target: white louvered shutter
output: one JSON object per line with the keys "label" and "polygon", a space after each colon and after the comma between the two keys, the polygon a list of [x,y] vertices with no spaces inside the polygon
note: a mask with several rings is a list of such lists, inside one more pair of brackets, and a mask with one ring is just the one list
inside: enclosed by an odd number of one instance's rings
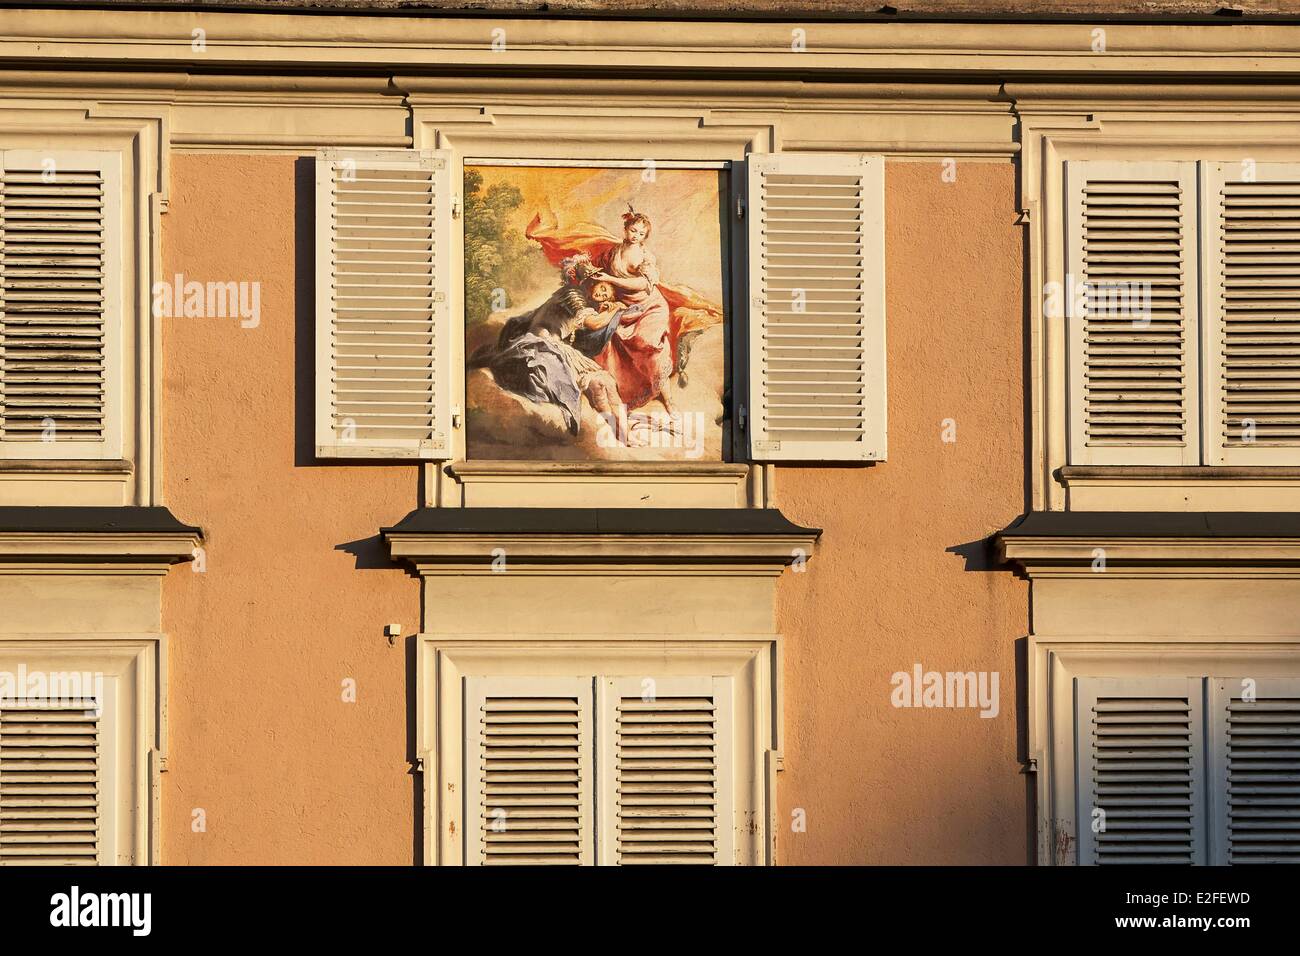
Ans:
{"label": "white louvered shutter", "polygon": [[450,456],[452,358],[449,295],[451,283],[461,281],[453,224],[454,164],[446,151],[379,150],[375,151],[324,150],[317,157],[316,447],[320,457],[410,458],[443,459]]}
{"label": "white louvered shutter", "polygon": [[1066,162],[1067,276],[1059,301],[1067,325],[1070,453],[1073,464],[1200,464],[1199,411],[1197,236],[1197,190],[1195,162]]}
{"label": "white louvered shutter", "polygon": [[20,700],[0,703],[0,865],[92,865],[111,861],[102,833],[104,795],[107,789],[104,762],[102,717],[96,714],[94,700],[53,703]]}
{"label": "white louvered shutter", "polygon": [[591,678],[520,678],[467,678],[465,702],[466,844],[465,861],[471,865],[577,865],[593,863],[594,840],[592,704],[594,692]]}
{"label": "white louvered shutter", "polygon": [[604,678],[601,693],[600,754],[600,859],[603,864],[633,865],[653,864],[732,865],[736,862],[732,693],[730,678],[646,678]]}
{"label": "white louvered shutter", "polygon": [[0,458],[106,459],[122,456],[121,389],[123,230],[120,154],[109,152],[7,150],[0,157]]}
{"label": "white louvered shutter", "polygon": [[1300,678],[1226,678],[1213,681],[1213,712],[1210,723],[1214,755],[1211,790],[1215,804],[1214,864],[1300,863]]}
{"label": "white louvered shutter", "polygon": [[1210,464],[1247,465],[1300,464],[1300,164],[1262,163],[1208,163],[1205,272],[1207,293],[1206,436]]}
{"label": "white louvered shutter", "polygon": [[1200,680],[1184,678],[1082,678],[1078,680],[1076,732],[1077,775],[1076,814],[1080,863],[1097,865],[1156,863],[1204,864],[1207,860],[1204,775],[1205,754]]}
{"label": "white louvered shutter", "polygon": [[884,279],[883,158],[853,154],[778,153],[751,156],[748,162],[749,230],[749,445],[754,460],[883,460],[886,456],[886,381]]}

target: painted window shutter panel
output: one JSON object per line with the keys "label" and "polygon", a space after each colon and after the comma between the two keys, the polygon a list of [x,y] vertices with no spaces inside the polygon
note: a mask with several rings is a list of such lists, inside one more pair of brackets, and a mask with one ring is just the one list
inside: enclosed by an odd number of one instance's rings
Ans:
{"label": "painted window shutter panel", "polygon": [[752,459],[767,461],[832,461],[883,460],[886,456],[886,384],[884,274],[883,158],[856,154],[773,153],[748,158],[749,227],[748,231],[750,446]]}
{"label": "painted window shutter panel", "polygon": [[600,859],[603,864],[632,865],[657,864],[731,865],[735,863],[735,820],[732,691],[730,678],[715,677],[646,679],[622,677],[603,679],[600,698]]}
{"label": "painted window shutter panel", "polygon": [[317,293],[316,312],[316,444],[319,457],[444,459],[449,457],[452,404],[450,286],[460,280],[453,215],[455,165],[448,151],[374,150],[324,150],[318,154],[316,168]]}
{"label": "painted window shutter panel", "polygon": [[466,862],[471,865],[580,865],[594,862],[592,678],[466,678],[465,766],[466,770]]}
{"label": "painted window shutter panel", "polygon": [[102,719],[96,715],[94,700],[51,703],[31,700],[0,704],[0,864],[23,865],[93,865],[111,861],[105,851],[102,829],[103,794],[107,792],[102,739]]}
{"label": "painted window shutter panel", "polygon": [[0,156],[0,458],[114,459],[122,456],[121,394],[122,284],[122,181],[119,155],[113,152],[8,150]]}
{"label": "painted window shutter panel", "polygon": [[1215,805],[1214,850],[1212,860],[1217,864],[1300,863],[1300,678],[1226,678],[1213,681],[1210,729],[1212,751],[1211,792]]}
{"label": "painted window shutter panel", "polygon": [[1300,464],[1300,163],[1207,163],[1206,257],[1205,262],[1208,354],[1206,364],[1206,436],[1211,464],[1248,465]]}
{"label": "painted window shutter panel", "polygon": [[1080,863],[1097,865],[1157,863],[1205,864],[1207,857],[1204,776],[1205,751],[1202,720],[1201,681],[1193,678],[1079,678],[1077,690],[1076,751],[1078,761],[1076,814]]}
{"label": "painted window shutter panel", "polygon": [[1066,165],[1067,277],[1058,304],[1067,324],[1070,456],[1074,464],[1199,465],[1198,281],[1197,276],[1197,183],[1195,162],[1156,162],[1067,161]]}

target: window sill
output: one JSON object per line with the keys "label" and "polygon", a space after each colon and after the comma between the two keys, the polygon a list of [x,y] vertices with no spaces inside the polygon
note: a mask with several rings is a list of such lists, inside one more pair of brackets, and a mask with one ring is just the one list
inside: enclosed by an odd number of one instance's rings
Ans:
{"label": "window sill", "polygon": [[1072,511],[1158,511],[1181,512],[1214,511],[1300,511],[1300,466],[1062,466],[1055,475],[1066,490],[1066,508]]}
{"label": "window sill", "polygon": [[0,474],[56,474],[129,475],[133,474],[133,465],[131,461],[123,459],[0,459]]}
{"label": "window sill", "polygon": [[460,490],[458,505],[465,507],[504,507],[589,508],[595,505],[607,508],[742,508],[755,506],[750,486],[750,466],[743,463],[715,462],[561,462],[464,461],[448,464],[446,471]]}

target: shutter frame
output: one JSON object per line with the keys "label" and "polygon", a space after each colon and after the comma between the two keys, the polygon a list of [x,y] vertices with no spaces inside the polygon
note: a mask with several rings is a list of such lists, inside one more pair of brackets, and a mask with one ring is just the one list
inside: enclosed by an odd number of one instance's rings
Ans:
{"label": "shutter frame", "polygon": [[[316,158],[316,329],[315,444],[318,458],[349,458],[445,460],[452,457],[453,383],[455,379],[451,307],[453,284],[463,279],[460,222],[455,220],[454,199],[460,192],[453,152],[446,150],[376,150],[320,149]],[[428,404],[428,429],[402,412],[403,435],[388,437],[376,434],[373,426],[385,424],[381,419],[350,409],[347,402],[336,402],[336,383],[340,371],[336,357],[337,329],[340,321],[336,293],[338,237],[335,201],[343,169],[358,173],[427,171],[432,176],[427,202],[411,203],[409,208],[427,210],[431,221],[430,240],[426,254],[430,278],[427,326],[411,330],[410,336],[424,335],[432,346],[427,365],[430,380],[423,386],[423,398]],[[402,360],[375,357],[357,361],[378,371],[394,371],[382,363]],[[411,409],[417,392],[410,387],[402,404]],[[358,434],[354,437],[338,422],[352,419]],[[403,347],[413,358],[419,353],[411,346]],[[378,324],[373,312],[370,319],[352,319]],[[414,253],[408,253],[407,265],[413,264]]]}
{"label": "shutter frame", "polygon": [[[1202,681],[1197,678],[1113,678],[1091,677],[1076,680],[1075,744],[1076,762],[1076,823],[1079,864],[1094,865],[1109,862],[1141,862],[1142,852],[1105,839],[1092,831],[1093,807],[1105,808],[1108,832],[1113,836],[1124,831],[1117,824],[1138,822],[1145,833],[1160,832],[1175,814],[1177,806],[1149,804],[1140,818],[1133,820],[1133,804],[1115,804],[1116,797],[1097,795],[1099,763],[1109,774],[1128,773],[1135,777],[1158,773],[1168,775],[1175,771],[1151,767],[1149,763],[1171,765],[1171,757],[1154,757],[1142,770],[1117,762],[1126,743],[1141,751],[1142,744],[1122,739],[1126,736],[1109,723],[1106,733],[1112,747],[1099,749],[1095,744],[1098,725],[1095,719],[1099,702],[1111,702],[1108,707],[1131,713],[1142,710],[1141,700],[1170,701],[1169,709],[1139,715],[1139,720],[1156,721],[1171,741],[1149,749],[1176,752],[1178,735],[1173,731],[1178,719],[1177,702],[1186,701],[1185,718],[1188,759],[1186,777],[1188,835],[1181,852],[1157,855],[1186,855],[1188,863],[1207,863],[1206,770]],[[1166,789],[1149,780],[1122,782],[1134,792],[1128,800],[1151,798],[1154,791]],[[1107,713],[1112,721],[1123,721],[1123,714]],[[1123,819],[1122,807],[1129,807],[1129,820]],[[1098,749],[1111,751],[1099,759]]]}
{"label": "shutter frame", "polygon": [[[642,702],[644,677],[616,677],[600,679],[598,692],[599,794],[599,858],[601,865],[628,865],[635,862],[710,862],[714,865],[734,865],[736,861],[736,834],[735,719],[731,677],[654,677],[654,701]],[[703,738],[706,734],[690,718],[697,715],[691,700],[701,698],[712,701],[712,746],[714,767],[712,861],[704,860],[699,845],[679,832],[679,849],[632,859],[625,848],[652,836],[656,829],[664,829],[682,809],[667,814],[669,819],[624,816],[624,807],[631,779],[626,765],[628,751],[646,747],[627,745],[626,726],[644,727],[656,715],[668,714],[670,718],[688,723],[696,733],[670,736]],[[673,743],[659,751],[661,756],[683,765],[698,762],[699,758],[688,756],[701,748],[694,743]],[[672,799],[668,791],[678,784],[696,785],[689,780],[637,783],[655,788],[652,792]],[[622,723],[629,714],[621,711],[625,700],[632,700],[641,724]],[[642,742],[655,736],[655,730],[637,737]],[[697,777],[700,770],[687,770],[681,777]],[[671,750],[680,750],[681,757],[669,757]],[[708,817],[696,817],[692,822],[700,823]],[[705,807],[692,807],[698,814]]]}
{"label": "shutter frame", "polygon": [[[99,176],[101,238],[98,248],[100,274],[99,346],[77,350],[97,352],[100,369],[98,403],[86,389],[91,387],[85,379],[61,382],[63,388],[26,385],[60,405],[79,393],[83,407],[98,410],[99,437],[80,440],[60,440],[57,416],[46,415],[56,421],[55,441],[8,437],[0,430],[0,459],[97,460],[122,458],[124,446],[124,349],[126,308],[124,302],[124,230],[122,153],[106,150],[15,150],[0,150],[0,240],[15,235],[15,218],[8,198],[13,196],[10,180],[16,173],[40,174],[52,160],[55,177],[50,183],[50,198],[67,202],[66,198],[53,195],[60,185],[78,187],[78,181],[59,183],[59,174],[95,173]],[[6,368],[6,357],[12,362],[13,350],[4,348],[5,339],[13,340],[12,310],[7,310],[17,272],[0,263],[0,386],[0,411],[5,407],[6,395],[13,395],[16,375]],[[51,274],[94,269],[92,264],[70,265],[66,262],[49,264],[46,271]],[[66,310],[74,297],[71,285],[57,298]],[[10,251],[15,244],[12,240],[0,241],[0,247]],[[91,271],[84,276],[68,277],[82,283],[91,280]],[[30,274],[28,279],[48,283],[52,279]],[[65,259],[74,258],[71,249],[64,254]],[[79,299],[85,300],[84,286]]]}
{"label": "shutter frame", "polygon": [[[1300,678],[1254,678],[1256,703],[1248,706],[1241,700],[1244,677],[1213,679],[1211,689],[1209,784],[1212,804],[1211,863],[1215,865],[1274,862],[1300,863]],[[1271,732],[1265,737],[1252,736],[1251,732],[1265,728]],[[1288,784],[1272,779],[1284,774],[1294,779]],[[1268,840],[1260,830],[1283,837],[1279,840]],[[1282,852],[1270,852],[1269,847],[1287,847]]]}
{"label": "shutter frame", "polygon": [[[1251,298],[1264,298],[1247,275],[1227,275],[1230,263],[1236,270],[1263,267],[1243,261],[1244,250],[1239,244],[1228,245],[1228,233],[1260,236],[1261,229],[1250,230],[1240,199],[1256,199],[1250,193],[1266,193],[1270,184],[1293,183],[1295,195],[1272,206],[1275,211],[1300,220],[1300,163],[1256,163],[1253,182],[1242,181],[1243,165],[1238,162],[1206,162],[1204,262],[1206,331],[1205,392],[1205,437],[1208,463],[1226,465],[1300,465],[1300,396],[1284,402],[1257,391],[1230,407],[1228,377],[1235,378],[1239,394],[1248,369],[1265,360],[1284,363],[1268,384],[1254,377],[1252,385],[1295,383],[1292,393],[1300,393],[1300,315],[1291,325],[1296,326],[1289,336],[1242,327],[1241,310]],[[1300,311],[1300,240],[1282,240],[1295,251],[1291,262],[1273,268],[1283,284],[1294,283],[1294,291],[1287,297],[1276,284],[1271,296],[1280,311]],[[1239,413],[1233,418],[1248,417],[1245,407],[1266,420],[1258,423],[1255,443],[1230,442],[1225,421],[1230,410]],[[1293,436],[1289,444],[1269,444],[1268,410],[1258,410],[1266,403],[1274,405],[1274,415],[1293,419],[1289,429]],[[1261,334],[1289,340],[1276,348],[1291,351],[1291,356],[1237,355],[1243,348],[1258,354]],[[1233,293],[1235,318],[1229,322],[1226,295]]]}
{"label": "shutter frame", "polygon": [[[1066,272],[1062,301],[1067,340],[1068,427],[1071,464],[1190,465],[1200,464],[1199,288],[1198,265],[1199,230],[1196,163],[1191,161],[1149,162],[1070,160],[1065,165],[1065,224]],[[1162,183],[1175,184],[1179,198],[1177,205],[1181,247],[1179,255],[1182,335],[1181,359],[1182,393],[1182,444],[1133,441],[1125,444],[1089,443],[1090,418],[1085,363],[1090,333],[1086,319],[1070,315],[1077,285],[1090,279],[1085,257],[1085,186],[1100,181],[1118,181],[1131,184]],[[1154,371],[1143,377],[1154,383]]]}
{"label": "shutter frame", "polygon": [[[748,244],[748,353],[750,413],[747,427],[751,458],[756,461],[884,461],[887,453],[887,394],[885,336],[884,197],[884,162],[881,156],[833,153],[773,153],[751,155],[747,161],[749,209]],[[853,383],[842,373],[827,380],[830,356],[823,357],[822,367],[795,376],[796,381],[821,374],[821,380],[809,384],[820,391],[801,400],[811,406],[824,405],[827,394],[841,401],[851,395],[844,412],[859,423],[860,437],[856,440],[815,439],[812,432],[782,427],[771,397],[799,387],[780,384],[766,349],[769,334],[779,325],[766,263],[765,240],[769,218],[764,186],[766,176],[827,177],[856,177],[861,224],[856,250],[845,258],[856,259],[861,300],[854,306],[860,326],[856,342],[842,342],[842,351],[853,355],[837,358],[835,365],[858,370],[862,378],[855,391],[841,387]],[[815,271],[804,264],[785,267],[784,283],[805,282],[814,292]],[[822,287],[823,296],[843,290],[844,279],[833,279]],[[845,326],[842,316],[819,327]],[[793,186],[787,192],[803,189],[805,199],[808,186]]]}
{"label": "shutter frame", "polygon": [[[574,746],[577,764],[576,795],[572,803],[577,812],[577,850],[567,859],[558,847],[531,854],[534,862],[546,862],[536,857],[553,856],[556,863],[591,864],[594,858],[594,753],[593,687],[591,678],[539,677],[470,677],[465,679],[464,784],[465,813],[464,817],[465,859],[466,865],[485,865],[489,856],[505,854],[487,852],[491,840],[499,851],[510,834],[510,816],[507,806],[493,806],[494,795],[487,792],[485,761],[490,752],[502,753],[503,747],[488,744],[484,734],[489,700],[541,698],[552,702],[546,709],[567,708],[570,700],[576,719]],[[505,810],[503,832],[490,830],[489,819],[495,821],[499,810]],[[555,760],[565,745],[551,742],[546,748]],[[531,781],[534,787],[545,786],[540,781]],[[494,713],[498,717],[507,710],[500,708]],[[552,807],[568,801],[556,800]],[[526,783],[511,786],[527,787]]]}

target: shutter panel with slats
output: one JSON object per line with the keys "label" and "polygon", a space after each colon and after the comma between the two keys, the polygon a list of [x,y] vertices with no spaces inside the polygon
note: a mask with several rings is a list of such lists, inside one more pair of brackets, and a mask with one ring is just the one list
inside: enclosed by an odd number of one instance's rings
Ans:
{"label": "shutter panel with slats", "polygon": [[452,208],[454,165],[447,151],[367,151],[325,150],[317,158],[317,319],[316,446],[321,457],[419,458],[440,459],[450,457],[451,385],[449,283],[460,280],[453,242]]}
{"label": "shutter panel with slats", "polygon": [[1210,464],[1300,464],[1300,164],[1260,163],[1208,163],[1206,215],[1206,314],[1210,361],[1206,362],[1206,431]]}
{"label": "shutter panel with slats", "polygon": [[1061,301],[1068,330],[1070,460],[1075,464],[1198,464],[1200,455],[1198,419],[1197,190],[1194,163],[1072,161],[1066,163],[1067,255],[1068,271]]}
{"label": "shutter panel with slats", "polygon": [[591,864],[593,857],[592,682],[591,678],[466,678],[465,762],[466,766],[466,862],[472,865],[544,864],[559,865]]}
{"label": "shutter panel with slats", "polygon": [[1234,679],[1214,681],[1214,712],[1211,723],[1215,756],[1211,790],[1216,804],[1215,864],[1300,863],[1300,679]]}
{"label": "shutter panel with slats", "polygon": [[116,153],[9,150],[0,155],[0,458],[102,459],[122,456],[119,385],[122,326],[122,234],[120,157]]}
{"label": "shutter panel with slats", "polygon": [[1204,797],[1204,749],[1200,680],[1179,678],[1080,678],[1077,697],[1076,748],[1079,764],[1076,814],[1080,864],[1206,863],[1206,843]]}
{"label": "shutter panel with slats", "polygon": [[749,231],[749,292],[750,448],[754,460],[883,460],[886,456],[886,400],[884,320],[883,158],[851,154],[778,153],[752,156],[748,161]]}
{"label": "shutter panel with slats", "polygon": [[[663,864],[728,865],[735,863],[735,830],[732,697],[729,678],[657,678],[651,686],[639,678],[608,678],[603,681],[601,705],[601,863],[622,865]],[[654,697],[645,699],[650,687]]]}
{"label": "shutter panel with slats", "polygon": [[51,704],[24,700],[0,705],[0,864],[33,865],[93,865],[103,860],[101,841],[102,758],[101,751],[101,719],[96,714],[94,700]]}

